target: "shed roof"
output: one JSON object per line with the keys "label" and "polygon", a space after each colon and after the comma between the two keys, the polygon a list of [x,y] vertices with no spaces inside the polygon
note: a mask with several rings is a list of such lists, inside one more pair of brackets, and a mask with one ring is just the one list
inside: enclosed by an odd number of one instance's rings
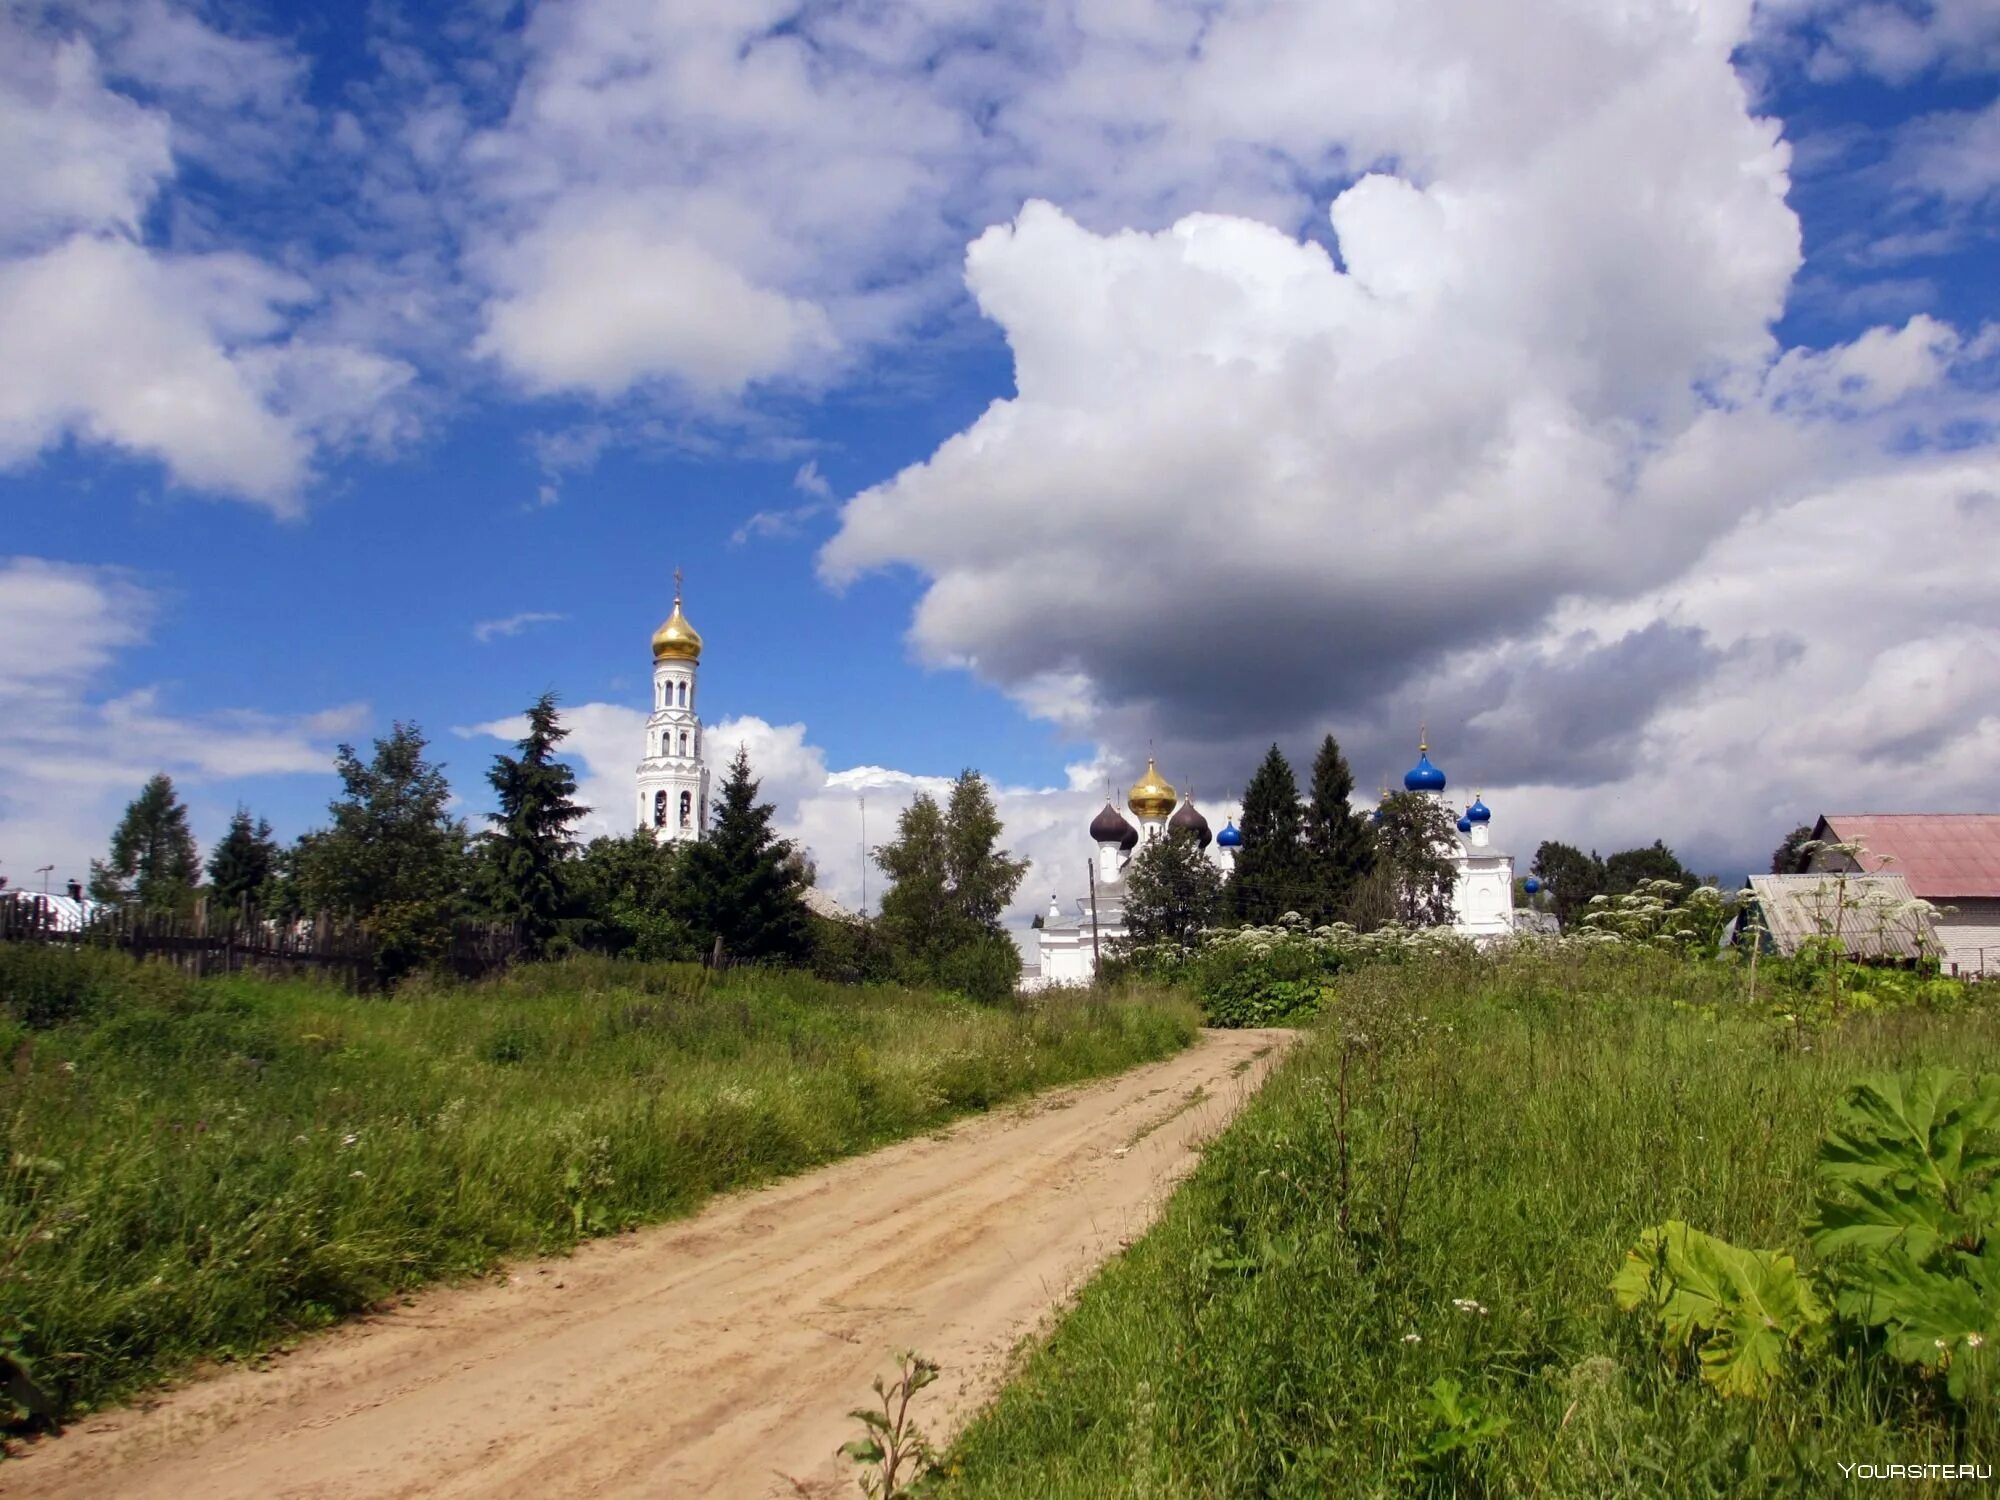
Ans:
{"label": "shed roof", "polygon": [[1815,829],[1815,838],[1862,845],[1867,852],[1859,858],[1862,868],[1871,871],[1887,869],[1904,877],[1917,897],[1946,901],[1962,897],[2000,897],[2000,814],[1833,814],[1823,815]]}
{"label": "shed roof", "polygon": [[1935,958],[1943,952],[1928,912],[1918,905],[1903,875],[1865,874],[1842,877],[1832,872],[1800,875],[1758,875],[1749,878],[1774,946],[1784,955],[1794,955],[1808,939],[1837,936],[1846,954],[1858,958]]}

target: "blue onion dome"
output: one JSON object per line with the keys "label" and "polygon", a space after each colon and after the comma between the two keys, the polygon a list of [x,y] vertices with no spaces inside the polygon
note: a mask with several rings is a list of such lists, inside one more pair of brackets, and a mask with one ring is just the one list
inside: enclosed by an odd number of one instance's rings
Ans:
{"label": "blue onion dome", "polygon": [[1098,844],[1117,843],[1121,849],[1129,850],[1136,846],[1138,839],[1138,832],[1132,825],[1108,800],[1103,808],[1091,822],[1089,831],[1093,842]]}
{"label": "blue onion dome", "polygon": [[1491,811],[1483,802],[1480,796],[1476,794],[1474,803],[1467,809],[1465,816],[1471,823],[1485,823],[1491,820]]}
{"label": "blue onion dome", "polygon": [[1184,801],[1168,821],[1168,830],[1186,833],[1194,837],[1202,848],[1206,848],[1212,840],[1211,831],[1206,819],[1197,809],[1191,799]]}
{"label": "blue onion dome", "polygon": [[1540,882],[1537,878],[1530,876],[1524,882],[1523,890],[1530,896],[1537,894],[1541,888]]}
{"label": "blue onion dome", "polygon": [[1461,834],[1469,834],[1472,829],[1472,824],[1468,817],[1462,816],[1457,820],[1456,827]]}
{"label": "blue onion dome", "polygon": [[1414,792],[1441,792],[1446,788],[1447,780],[1444,772],[1433,765],[1429,760],[1427,743],[1420,741],[1420,757],[1418,762],[1404,777],[1405,789]]}
{"label": "blue onion dome", "polygon": [[1242,836],[1232,819],[1227,821],[1224,828],[1215,837],[1215,841],[1218,846],[1231,849],[1239,847],[1242,842]]}

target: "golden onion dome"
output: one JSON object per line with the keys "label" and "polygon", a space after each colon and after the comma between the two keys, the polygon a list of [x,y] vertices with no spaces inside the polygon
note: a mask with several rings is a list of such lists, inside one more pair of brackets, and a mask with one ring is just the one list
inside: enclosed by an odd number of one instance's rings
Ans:
{"label": "golden onion dome", "polygon": [[652,648],[655,661],[680,660],[695,662],[699,660],[703,645],[702,638],[683,613],[677,577],[676,595],[672,612],[653,634]]}
{"label": "golden onion dome", "polygon": [[1172,813],[1178,801],[1177,791],[1158,772],[1153,757],[1149,756],[1145,772],[1128,793],[1128,807],[1142,822],[1164,820]]}

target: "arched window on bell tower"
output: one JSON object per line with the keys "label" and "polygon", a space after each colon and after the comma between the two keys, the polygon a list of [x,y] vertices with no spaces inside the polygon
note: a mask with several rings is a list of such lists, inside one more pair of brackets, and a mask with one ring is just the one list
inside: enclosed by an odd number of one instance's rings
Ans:
{"label": "arched window on bell tower", "polygon": [[678,682],[676,689],[677,706],[685,708],[687,704],[688,682],[683,679]]}
{"label": "arched window on bell tower", "polygon": [[688,732],[684,730],[680,734],[680,752],[682,756],[688,755],[690,747],[690,737]]}
{"label": "arched window on bell tower", "polygon": [[692,795],[690,791],[683,790],[680,795],[680,827],[684,829],[691,827],[692,819]]}
{"label": "arched window on bell tower", "polygon": [[654,826],[664,826],[667,818],[667,794],[665,790],[656,791],[654,802]]}

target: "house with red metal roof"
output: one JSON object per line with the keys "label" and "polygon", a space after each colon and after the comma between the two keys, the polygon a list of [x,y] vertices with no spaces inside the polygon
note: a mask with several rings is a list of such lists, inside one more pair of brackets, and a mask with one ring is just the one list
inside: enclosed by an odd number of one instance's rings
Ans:
{"label": "house with red metal roof", "polygon": [[1811,837],[1823,845],[1811,855],[1810,870],[1845,870],[1891,873],[1903,877],[1914,895],[1938,908],[1934,923],[1948,973],[2000,975],[2000,814],[1835,814],[1820,816]]}

